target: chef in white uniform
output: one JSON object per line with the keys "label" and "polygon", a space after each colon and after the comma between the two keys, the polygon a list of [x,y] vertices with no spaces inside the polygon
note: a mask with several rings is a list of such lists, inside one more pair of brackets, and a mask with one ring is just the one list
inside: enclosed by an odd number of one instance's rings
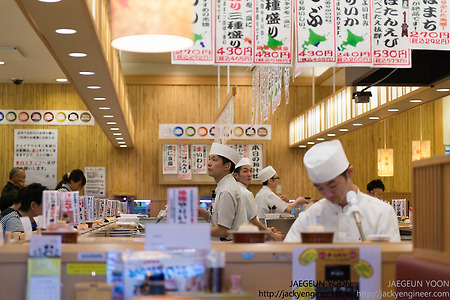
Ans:
{"label": "chef in white uniform", "polygon": [[260,190],[255,197],[255,200],[257,208],[258,218],[265,218],[265,215],[271,212],[274,213],[289,213],[297,205],[307,204],[308,203],[306,199],[302,197],[298,197],[294,202],[288,203],[282,200],[287,200],[285,196],[278,197],[272,190],[277,188],[280,178],[272,166],[268,166],[259,173],[258,179],[263,183],[263,187]]}
{"label": "chef in white uniform", "polygon": [[248,222],[256,226],[261,230],[268,230],[271,238],[276,241],[283,241],[283,235],[279,233],[274,232],[270,230],[263,224],[258,220],[257,215],[257,210],[256,205],[253,193],[247,189],[253,178],[252,164],[249,158],[242,158],[236,166],[233,175],[239,186],[245,203],[246,213]]}
{"label": "chef in white uniform", "polygon": [[212,214],[200,207],[198,208],[199,216],[211,223],[211,236],[224,240],[231,240],[232,236],[227,230],[237,230],[239,226],[246,222],[246,215],[245,206],[240,189],[232,174],[236,164],[241,160],[241,155],[236,151],[228,146],[217,143],[213,143],[209,154],[209,158],[207,168],[209,176],[213,177],[217,185],[215,190],[216,194],[212,204]]}
{"label": "chef in white uniform", "polygon": [[[307,151],[303,159],[304,164],[311,180],[318,191],[324,197],[304,212],[300,214],[290,229],[284,242],[301,242],[301,232],[308,231],[308,225],[323,225],[325,231],[335,231],[333,241],[347,241],[352,242],[361,241],[361,236],[353,214],[348,212],[359,210],[361,221],[362,231],[365,236],[374,235],[388,235],[391,242],[400,242],[400,237],[397,219],[392,206],[362,192],[352,183],[353,167],[349,163],[339,139],[317,144]],[[354,191],[356,195],[356,202],[352,206],[347,203],[347,195],[348,191]]]}

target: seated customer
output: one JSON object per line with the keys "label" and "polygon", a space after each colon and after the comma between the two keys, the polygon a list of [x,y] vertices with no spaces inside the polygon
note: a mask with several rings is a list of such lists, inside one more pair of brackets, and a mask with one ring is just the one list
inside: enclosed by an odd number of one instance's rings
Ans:
{"label": "seated customer", "polygon": [[10,170],[9,176],[9,180],[2,190],[0,201],[0,212],[8,208],[12,205],[14,200],[16,197],[18,192],[21,188],[25,187],[25,182],[26,176],[24,168],[15,167]]}
{"label": "seated customer", "polygon": [[375,179],[377,180],[373,180],[367,184],[367,193],[371,196],[381,199],[383,198],[383,194],[385,190],[385,186],[381,180],[379,179]]}
{"label": "seated customer", "polygon": [[42,194],[47,188],[39,183],[33,183],[25,188],[21,189],[19,193],[20,199],[20,208],[17,210],[11,210],[8,214],[4,215],[0,221],[3,227],[3,232],[24,232],[24,230],[20,217],[29,217],[33,230],[37,230],[37,225],[34,219],[34,217],[42,214]]}
{"label": "seated customer", "polygon": [[83,172],[79,169],[74,169],[76,170],[73,170],[69,173],[65,174],[62,179],[58,184],[55,189],[61,192],[65,192],[80,191],[82,187],[86,184],[86,178]]}

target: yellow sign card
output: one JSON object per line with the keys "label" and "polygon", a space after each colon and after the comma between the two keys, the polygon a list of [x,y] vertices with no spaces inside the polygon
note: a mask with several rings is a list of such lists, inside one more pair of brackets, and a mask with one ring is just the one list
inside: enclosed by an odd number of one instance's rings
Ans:
{"label": "yellow sign card", "polygon": [[96,275],[106,275],[106,263],[71,263],[67,264],[67,274],[70,275],[91,275],[94,271]]}

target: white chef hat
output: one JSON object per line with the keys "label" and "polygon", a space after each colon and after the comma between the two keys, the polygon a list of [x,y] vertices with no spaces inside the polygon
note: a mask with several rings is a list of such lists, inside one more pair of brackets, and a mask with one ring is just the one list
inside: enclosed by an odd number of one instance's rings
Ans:
{"label": "white chef hat", "polygon": [[245,165],[249,165],[252,166],[252,164],[249,158],[243,157],[238,163],[235,167],[237,170],[237,168]]}
{"label": "white chef hat", "polygon": [[276,172],[273,168],[272,166],[267,166],[267,167],[260,171],[259,174],[258,178],[261,182],[265,182],[271,178],[276,174]]}
{"label": "white chef hat", "polygon": [[236,165],[240,160],[241,156],[237,151],[233,149],[228,146],[218,143],[213,143],[211,148],[210,151],[209,155],[219,155],[223,157],[227,158],[231,161]]}
{"label": "white chef hat", "polygon": [[315,145],[306,152],[303,159],[304,164],[310,178],[313,183],[323,183],[331,180],[343,173],[349,166],[349,162],[342,146],[339,140],[333,140],[331,141],[323,142]]}

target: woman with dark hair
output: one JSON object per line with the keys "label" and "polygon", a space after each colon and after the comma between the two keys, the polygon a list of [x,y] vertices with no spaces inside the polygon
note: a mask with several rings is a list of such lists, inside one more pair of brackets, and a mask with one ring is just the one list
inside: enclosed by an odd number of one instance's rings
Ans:
{"label": "woman with dark hair", "polygon": [[80,169],[77,169],[73,170],[69,173],[65,174],[62,179],[58,184],[55,189],[56,190],[63,192],[79,191],[86,183],[86,178],[82,171]]}
{"label": "woman with dark hair", "polygon": [[37,215],[42,215],[42,197],[43,191],[47,189],[46,187],[39,183],[33,183],[19,191],[19,196],[21,199],[21,203],[20,207],[17,211],[13,210],[8,214],[3,216],[3,217],[0,221],[3,227],[4,232],[8,231],[13,232],[13,238],[15,232],[24,232],[24,230],[20,217],[29,217],[33,230],[37,230],[37,225],[34,219]]}

